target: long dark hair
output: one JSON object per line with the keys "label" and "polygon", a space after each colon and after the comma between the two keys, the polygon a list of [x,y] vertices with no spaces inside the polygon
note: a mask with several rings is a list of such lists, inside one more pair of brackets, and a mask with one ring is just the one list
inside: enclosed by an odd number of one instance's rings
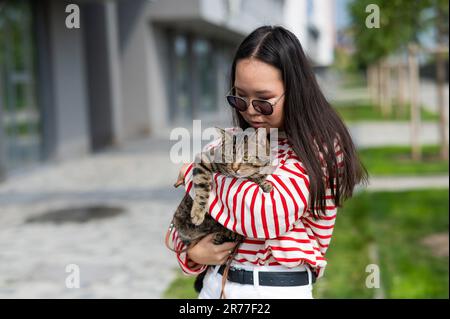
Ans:
{"label": "long dark hair", "polygon": [[[253,31],[242,41],[235,54],[231,69],[230,87],[234,87],[237,62],[242,59],[254,58],[280,69],[285,88],[284,115],[284,129],[290,143],[304,165],[310,181],[310,197],[309,206],[314,217],[320,218],[319,211],[326,216],[326,186],[330,187],[336,207],[341,207],[346,199],[352,196],[355,185],[362,182],[367,183],[368,179],[368,174],[366,169],[360,161],[351,137],[343,121],[328,102],[321,91],[309,62],[297,37],[286,29],[280,26],[262,26]],[[246,129],[250,126],[238,111],[234,110],[233,115],[234,125]],[[334,151],[336,138],[343,154],[344,162],[343,167],[338,168],[337,156]],[[324,163],[320,160],[318,152],[322,153]],[[326,176],[322,170],[326,162]]]}

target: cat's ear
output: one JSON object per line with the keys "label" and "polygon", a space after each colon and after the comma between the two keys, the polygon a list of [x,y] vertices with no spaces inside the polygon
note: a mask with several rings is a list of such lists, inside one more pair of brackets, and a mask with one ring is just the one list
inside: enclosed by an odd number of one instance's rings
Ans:
{"label": "cat's ear", "polygon": [[226,139],[225,138],[225,134],[226,134],[225,130],[219,127],[216,126],[214,127],[219,135],[219,138],[222,140]]}
{"label": "cat's ear", "polygon": [[225,130],[219,127],[215,126],[214,128],[216,129],[219,134],[224,134],[225,132]]}
{"label": "cat's ear", "polygon": [[222,138],[232,137],[233,136],[233,132],[216,126],[217,127],[215,127],[218,132]]}
{"label": "cat's ear", "polygon": [[256,146],[257,144],[258,150],[258,154],[261,158],[262,155],[264,157],[270,154],[270,144],[267,138],[267,134],[265,130],[260,128],[255,131]]}

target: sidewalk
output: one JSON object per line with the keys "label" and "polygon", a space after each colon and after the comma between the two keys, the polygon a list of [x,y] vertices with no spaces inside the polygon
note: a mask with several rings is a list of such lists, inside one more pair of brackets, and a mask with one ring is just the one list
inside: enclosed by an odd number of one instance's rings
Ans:
{"label": "sidewalk", "polygon": [[[134,143],[125,148],[58,164],[50,164],[23,175],[12,178],[0,185],[0,298],[159,298],[169,283],[173,280],[177,264],[174,254],[164,246],[164,235],[178,203],[181,199],[182,191],[173,189],[172,184],[178,175],[179,165],[172,164],[168,159],[169,142],[162,140],[147,140]],[[98,219],[83,223],[24,223],[28,217],[36,216],[51,209],[85,206],[92,204],[102,204],[124,208],[124,214],[106,219]],[[77,289],[66,288],[65,281],[70,274],[65,271],[68,264],[79,265],[81,287]]]}
{"label": "sidewalk", "polygon": [[[373,147],[395,145],[411,145],[411,127],[409,122],[381,122],[359,121],[361,122],[347,124],[351,136],[355,144],[358,148],[367,147]],[[428,122],[423,122],[420,127],[419,140],[422,145],[433,144],[440,144],[438,123]],[[447,125],[447,141],[449,137],[449,130]]]}
{"label": "sidewalk", "polygon": [[370,177],[369,181],[369,185],[366,187],[358,186],[356,189],[356,193],[364,190],[371,191],[398,191],[419,189],[426,188],[449,188],[449,175],[440,176],[442,175],[438,175],[436,176],[394,176],[374,177]]}

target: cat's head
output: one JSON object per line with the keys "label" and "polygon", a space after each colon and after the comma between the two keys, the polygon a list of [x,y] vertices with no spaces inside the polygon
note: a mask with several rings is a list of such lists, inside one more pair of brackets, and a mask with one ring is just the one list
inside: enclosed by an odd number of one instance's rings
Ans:
{"label": "cat's head", "polygon": [[265,131],[257,131],[253,130],[249,131],[236,131],[217,128],[220,134],[222,142],[220,149],[220,158],[221,160],[219,164],[222,171],[227,174],[236,177],[246,177],[254,174],[257,172],[262,171],[269,166],[271,162],[270,153],[270,144]]}

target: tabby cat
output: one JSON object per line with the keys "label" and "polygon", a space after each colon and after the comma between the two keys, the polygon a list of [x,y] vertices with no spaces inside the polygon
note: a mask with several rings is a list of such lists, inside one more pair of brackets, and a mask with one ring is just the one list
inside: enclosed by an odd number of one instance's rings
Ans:
{"label": "tabby cat", "polygon": [[[213,240],[214,244],[221,244],[228,241],[241,242],[244,238],[239,234],[233,232],[214,220],[208,212],[208,202],[213,174],[217,172],[230,177],[245,178],[258,184],[264,192],[271,192],[272,184],[265,179],[274,170],[270,165],[270,146],[265,134],[238,132],[238,133],[218,128],[221,136],[221,142],[219,146],[199,154],[194,164],[193,171],[193,185],[195,192],[194,201],[189,194],[185,194],[174,215],[172,223],[177,230],[180,238],[186,246],[196,243],[205,236],[211,233],[215,233]],[[196,290],[200,291],[205,271],[197,277],[195,285]]]}

